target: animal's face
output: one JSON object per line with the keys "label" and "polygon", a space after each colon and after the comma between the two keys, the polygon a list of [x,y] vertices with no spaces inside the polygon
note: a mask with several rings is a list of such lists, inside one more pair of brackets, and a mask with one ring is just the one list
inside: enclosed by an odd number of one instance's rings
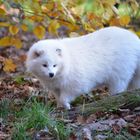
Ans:
{"label": "animal's face", "polygon": [[42,57],[40,59],[40,66],[42,71],[47,77],[52,78],[56,76],[60,71],[62,67],[61,56],[60,54],[59,56],[59,51],[61,51],[61,50],[56,48],[55,50],[49,51],[48,49],[48,53],[46,49],[46,53],[44,50],[44,55],[42,55]]}
{"label": "animal's face", "polygon": [[58,76],[62,70],[63,67],[62,62],[62,54],[61,49],[55,46],[48,46],[40,44],[40,46],[36,47],[33,46],[29,52],[27,59],[27,63],[26,61],[28,71],[32,72],[36,77],[43,79],[41,78],[47,79],[45,78],[52,79]]}

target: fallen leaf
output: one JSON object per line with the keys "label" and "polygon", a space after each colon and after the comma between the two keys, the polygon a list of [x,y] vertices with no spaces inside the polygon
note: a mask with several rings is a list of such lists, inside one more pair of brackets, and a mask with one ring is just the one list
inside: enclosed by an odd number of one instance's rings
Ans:
{"label": "fallen leaf", "polygon": [[130,22],[130,16],[126,15],[122,16],[119,18],[119,21],[120,25],[125,26],[129,24]]}
{"label": "fallen leaf", "polygon": [[11,44],[11,38],[7,36],[0,39],[0,46],[6,47],[4,46],[10,46]]}
{"label": "fallen leaf", "polygon": [[115,124],[113,124],[112,127],[112,131],[116,134],[118,134],[120,132],[121,128],[119,125]]}
{"label": "fallen leaf", "polygon": [[14,72],[15,71],[17,66],[16,67],[16,63],[15,65],[12,59],[6,59],[4,62],[4,66],[3,70],[6,72]]}
{"label": "fallen leaf", "polygon": [[15,46],[17,48],[21,48],[22,47],[22,43],[20,39],[18,38],[12,37],[6,36],[8,37],[4,37],[0,39],[0,46],[4,47],[11,46]]}
{"label": "fallen leaf", "polygon": [[0,27],[6,27],[10,26],[10,24],[6,22],[0,22]]}
{"label": "fallen leaf", "polygon": [[39,39],[42,39],[45,35],[46,31],[44,27],[40,25],[38,26],[36,26],[33,31],[34,35]]}
{"label": "fallen leaf", "polygon": [[71,133],[69,139],[70,140],[77,140],[77,136],[73,133]]}
{"label": "fallen leaf", "polygon": [[135,125],[132,124],[128,126],[128,132],[133,135],[136,136],[137,133],[138,135],[138,131]]}
{"label": "fallen leaf", "polygon": [[110,26],[120,26],[120,23],[119,18],[112,18],[109,23]]}
{"label": "fallen leaf", "polygon": [[12,41],[13,46],[14,46],[19,49],[22,47],[22,43],[20,39],[18,38],[13,38]]}
{"label": "fallen leaf", "polygon": [[77,118],[77,122],[80,124],[84,124],[86,121],[86,120],[83,116],[79,115]]}
{"label": "fallen leaf", "polygon": [[23,24],[22,23],[21,28],[23,31],[27,31],[28,29],[27,25]]}
{"label": "fallen leaf", "polygon": [[54,20],[49,24],[48,29],[49,33],[53,34],[57,34],[57,30],[60,26],[60,24],[56,21],[58,20]]}
{"label": "fallen leaf", "polygon": [[19,29],[17,26],[13,25],[12,25],[10,26],[9,27],[9,32],[13,35],[14,35],[18,33]]}
{"label": "fallen leaf", "polygon": [[22,56],[21,54],[19,58],[21,62],[25,62],[27,58],[27,55],[26,54],[22,54]]}

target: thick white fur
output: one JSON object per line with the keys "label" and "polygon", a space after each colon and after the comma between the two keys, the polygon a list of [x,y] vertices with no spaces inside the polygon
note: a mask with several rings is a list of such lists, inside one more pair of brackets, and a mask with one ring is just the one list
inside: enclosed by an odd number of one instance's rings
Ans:
{"label": "thick white fur", "polygon": [[[30,48],[28,55],[26,64],[28,70],[38,77],[38,78],[45,88],[47,87],[48,89],[53,91],[57,101],[58,106],[63,106],[69,109],[70,107],[70,102],[83,93],[87,93],[95,88],[99,86],[104,85],[108,86],[110,94],[115,94],[126,90],[129,88],[140,88],[140,40],[136,35],[129,31],[121,28],[115,27],[109,27],[107,28],[101,29],[93,33],[84,36],[73,38],[57,39],[47,40],[43,40],[36,43]],[[49,78],[48,73],[54,73],[54,78]],[[45,62],[48,66],[47,68],[42,66]],[[33,52],[37,52],[40,54],[35,56]],[[59,47],[59,53],[56,51]],[[52,65],[57,64],[55,68]]]}

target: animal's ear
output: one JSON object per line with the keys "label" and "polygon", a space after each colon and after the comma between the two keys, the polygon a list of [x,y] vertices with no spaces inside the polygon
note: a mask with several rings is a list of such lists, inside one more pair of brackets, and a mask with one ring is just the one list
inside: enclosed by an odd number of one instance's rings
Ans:
{"label": "animal's ear", "polygon": [[60,48],[57,48],[56,51],[59,56],[62,56],[62,52]]}
{"label": "animal's ear", "polygon": [[43,51],[39,50],[35,50],[33,53],[33,58],[35,58],[40,57],[43,53]]}

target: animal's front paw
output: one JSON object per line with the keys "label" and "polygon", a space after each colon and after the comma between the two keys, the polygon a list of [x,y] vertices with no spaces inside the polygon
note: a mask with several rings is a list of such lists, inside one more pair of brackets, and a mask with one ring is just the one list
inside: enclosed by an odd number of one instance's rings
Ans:
{"label": "animal's front paw", "polygon": [[69,103],[65,103],[64,106],[64,108],[70,110],[68,109],[72,109],[71,108]]}

